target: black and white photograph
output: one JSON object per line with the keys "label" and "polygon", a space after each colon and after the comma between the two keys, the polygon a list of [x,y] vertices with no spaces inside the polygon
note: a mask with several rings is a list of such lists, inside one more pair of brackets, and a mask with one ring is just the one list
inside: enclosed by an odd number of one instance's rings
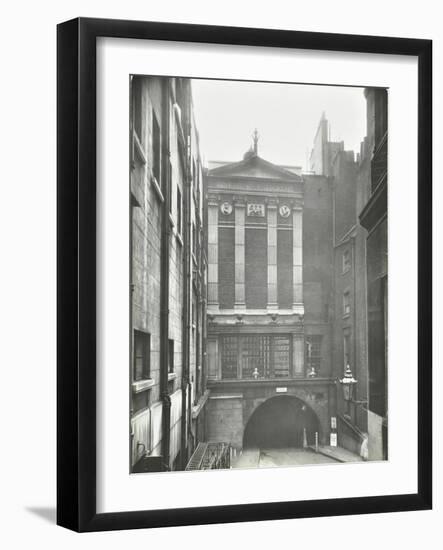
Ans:
{"label": "black and white photograph", "polygon": [[25,2],[5,4],[2,34],[2,187],[2,365],[1,548],[21,550],[44,543],[45,550],[147,548],[151,550],[226,549],[270,550],[285,547],[373,550],[419,548],[426,541],[441,540],[443,485],[437,481],[443,446],[441,385],[443,381],[443,313],[443,247],[438,244],[443,231],[443,171],[442,152],[443,38],[439,4],[430,0],[400,6],[380,0],[360,6],[349,0],[304,2],[236,0],[213,3],[202,0],[157,2],[86,0]]}
{"label": "black and white photograph", "polygon": [[129,471],[133,474],[195,470],[328,466],[389,460],[388,345],[388,88],[209,79],[134,74],[130,76],[129,257],[130,354],[128,364],[130,407],[128,419]]}

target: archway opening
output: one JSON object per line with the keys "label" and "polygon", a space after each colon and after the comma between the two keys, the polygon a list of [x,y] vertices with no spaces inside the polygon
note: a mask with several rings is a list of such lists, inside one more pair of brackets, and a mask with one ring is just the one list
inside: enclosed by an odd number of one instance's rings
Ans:
{"label": "archway opening", "polygon": [[301,400],[293,396],[277,396],[267,400],[254,411],[245,428],[243,439],[243,448],[258,448],[262,449],[281,448],[302,448],[305,442],[309,445],[315,445],[315,433],[319,431],[319,420],[313,410]]}

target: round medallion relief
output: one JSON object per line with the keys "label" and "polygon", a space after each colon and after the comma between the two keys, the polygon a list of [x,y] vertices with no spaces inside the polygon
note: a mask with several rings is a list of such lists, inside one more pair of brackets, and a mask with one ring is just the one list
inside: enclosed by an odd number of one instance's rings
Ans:
{"label": "round medallion relief", "polygon": [[229,215],[231,214],[233,209],[232,204],[228,202],[225,202],[220,205],[220,209],[221,213],[225,215]]}
{"label": "round medallion relief", "polygon": [[291,210],[289,206],[285,205],[281,205],[279,208],[279,212],[280,216],[284,218],[288,218],[290,214]]}

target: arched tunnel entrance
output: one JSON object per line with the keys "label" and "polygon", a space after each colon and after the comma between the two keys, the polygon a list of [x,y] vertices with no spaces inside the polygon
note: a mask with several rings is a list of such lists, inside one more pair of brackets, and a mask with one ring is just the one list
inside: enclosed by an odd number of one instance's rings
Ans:
{"label": "arched tunnel entrance", "polygon": [[306,430],[306,443],[312,446],[315,442],[315,432],[319,432],[319,421],[312,409],[301,400],[293,396],[276,396],[267,400],[256,409],[250,418],[245,429],[243,439],[243,448],[258,448],[262,449],[303,447],[304,439],[304,430]]}

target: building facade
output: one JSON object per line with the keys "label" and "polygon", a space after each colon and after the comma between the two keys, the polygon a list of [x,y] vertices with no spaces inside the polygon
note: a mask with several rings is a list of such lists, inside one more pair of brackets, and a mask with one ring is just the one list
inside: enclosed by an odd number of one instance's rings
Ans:
{"label": "building facade", "polygon": [[335,444],[372,461],[387,458],[387,377],[386,373],[387,311],[387,212],[386,204],[387,145],[386,90],[367,89],[367,133],[358,155],[344,149],[344,142],[329,142],[329,123],[322,114],[310,158],[310,173],[304,173],[297,167],[275,165],[259,157],[256,134],[253,145],[240,162],[211,164],[205,178],[208,233],[208,387],[210,391],[206,420],[206,434],[209,439],[227,441],[235,448],[311,445],[315,437],[323,445]]}
{"label": "building facade", "polygon": [[202,173],[197,132],[193,115],[191,85],[189,79],[133,76],[131,82],[131,115],[130,132],[131,154],[130,189],[130,237],[131,245],[130,286],[130,351],[130,463],[132,472],[184,469],[201,432],[201,417],[204,413],[205,380],[203,374],[205,343],[206,256],[202,244],[203,214]]}
{"label": "building facade", "polygon": [[388,112],[388,99],[386,89],[366,88],[365,93],[367,104],[367,136],[362,148],[362,154],[359,187],[359,222],[366,231],[366,247],[365,251],[367,287],[366,297],[367,302],[368,366],[369,381],[368,396],[369,457],[375,460],[388,459],[388,376],[387,371],[388,327],[388,241],[387,192]]}
{"label": "building facade", "polygon": [[336,143],[328,141],[329,123],[323,114],[320,120],[311,155],[311,170],[329,175],[332,195],[333,275],[334,300],[331,319],[333,376],[338,380],[343,379],[347,371],[354,381],[353,393],[346,400],[342,391],[337,392],[337,423],[338,445],[360,454],[366,445],[364,455],[373,460],[387,459],[387,198],[387,90],[369,88],[364,91],[367,105],[367,134],[361,145],[360,152],[356,157],[353,151],[345,151],[343,142]]}
{"label": "building facade", "polygon": [[301,167],[276,165],[259,156],[257,131],[252,145],[239,162],[212,162],[203,170],[189,79],[133,76],[131,84],[130,271],[130,458],[131,472],[228,467],[232,455],[246,448],[296,447],[334,444],[373,460],[387,458],[387,98],[384,90],[367,89],[367,133],[358,156],[344,149],[344,142],[329,142],[329,123],[322,114],[310,159],[310,173],[302,173]]}
{"label": "building facade", "polygon": [[[357,200],[359,169],[359,160],[352,151],[345,151],[343,142],[329,142],[329,123],[323,112],[318,127],[311,156],[311,169],[316,173],[323,173],[328,176],[331,195],[332,233],[332,278],[333,298],[331,306],[330,324],[331,330],[332,375],[337,381],[337,408],[336,412],[337,444],[360,455],[363,446],[367,440],[367,414],[368,391],[367,359],[366,308],[366,257],[365,253],[366,231],[359,225]],[[346,372],[351,373],[355,383],[351,399],[345,399],[344,393],[339,381],[343,379]]]}
{"label": "building facade", "polygon": [[207,335],[208,387],[210,391],[206,419],[206,433],[210,440],[227,441],[236,449],[258,446],[300,446],[314,443],[316,437],[323,442],[328,441],[330,417],[335,407],[335,383],[331,376],[331,359],[329,318],[332,296],[332,219],[330,187],[327,176],[302,176],[299,168],[277,166],[258,156],[258,137],[255,133],[253,145],[240,162],[213,164],[206,174],[208,277],[208,331]]}

